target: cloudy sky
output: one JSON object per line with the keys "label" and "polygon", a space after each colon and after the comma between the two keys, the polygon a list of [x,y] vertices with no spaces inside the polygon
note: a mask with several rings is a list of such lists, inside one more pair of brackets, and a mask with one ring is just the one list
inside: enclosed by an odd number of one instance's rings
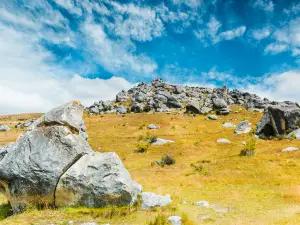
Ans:
{"label": "cloudy sky", "polygon": [[87,0],[83,1],[79,0],[0,0],[0,114],[30,112],[42,112],[72,99],[78,99],[88,105],[99,99],[112,99],[118,91],[129,88],[138,81],[149,81],[157,77],[161,77],[168,82],[208,86],[212,87],[225,85],[250,91],[277,100],[294,100],[300,102],[300,1],[274,0],[164,0],[138,0]]}

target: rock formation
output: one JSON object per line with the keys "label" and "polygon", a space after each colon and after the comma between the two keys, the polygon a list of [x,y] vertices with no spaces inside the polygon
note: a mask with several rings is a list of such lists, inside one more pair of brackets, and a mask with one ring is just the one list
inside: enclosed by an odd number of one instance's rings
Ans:
{"label": "rock formation", "polygon": [[118,156],[114,153],[97,153],[93,151],[85,139],[80,133],[84,132],[85,128],[82,118],[84,107],[78,101],[73,101],[50,111],[31,124],[28,131],[20,137],[16,143],[0,148],[0,190],[8,199],[13,209],[14,213],[18,213],[22,211],[27,207],[32,205],[39,206],[74,206],[101,207],[109,205],[123,206],[132,204],[137,200],[137,196],[141,193],[141,186],[132,180],[130,175],[123,165]]}

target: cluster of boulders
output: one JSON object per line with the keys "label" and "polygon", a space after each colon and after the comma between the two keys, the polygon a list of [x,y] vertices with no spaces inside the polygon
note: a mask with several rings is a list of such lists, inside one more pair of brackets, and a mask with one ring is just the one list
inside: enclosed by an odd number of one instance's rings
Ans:
{"label": "cluster of boulders", "polygon": [[178,109],[183,109],[186,113],[199,114],[207,114],[212,111],[214,111],[220,115],[226,115],[232,112],[229,107],[231,105],[245,105],[248,110],[258,111],[262,111],[269,105],[276,105],[278,102],[272,102],[265,98],[263,99],[255,94],[251,94],[247,92],[242,92],[238,90],[230,90],[226,87],[218,88],[213,88],[195,87],[179,85],[174,85],[164,82],[162,79],[158,78],[149,83],[140,83],[127,91],[124,90],[118,93],[114,101],[102,101],[96,102],[86,109],[92,114],[103,114],[110,113],[123,114],[131,112],[135,113],[146,112],[169,112]]}
{"label": "cluster of boulders", "polygon": [[137,200],[140,194],[144,203],[142,207],[146,209],[172,203],[170,197],[166,197],[158,195],[146,193],[142,193],[142,186],[133,180],[116,153],[104,153],[94,152],[89,145],[82,133],[86,130],[82,119],[84,108],[80,102],[73,101],[62,106],[55,108],[42,116],[33,122],[28,129],[16,142],[0,148],[0,190],[8,199],[15,214],[21,212],[29,206],[52,206],[56,207],[65,206],[82,206],[91,207],[120,206],[133,205]]}

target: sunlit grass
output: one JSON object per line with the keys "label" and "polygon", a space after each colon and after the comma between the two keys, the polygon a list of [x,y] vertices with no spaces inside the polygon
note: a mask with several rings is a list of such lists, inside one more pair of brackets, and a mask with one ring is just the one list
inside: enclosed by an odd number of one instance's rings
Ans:
{"label": "sunlit grass", "polygon": [[[188,220],[198,224],[296,224],[300,219],[300,180],[300,152],[281,153],[281,149],[291,146],[300,148],[300,142],[296,140],[256,140],[255,156],[243,157],[239,156],[240,152],[246,147],[242,145],[243,141],[249,142],[252,138],[250,134],[235,135],[232,129],[227,129],[222,127],[223,122],[230,122],[236,124],[246,119],[253,124],[253,129],[263,114],[250,112],[243,109],[241,112],[219,117],[216,121],[205,120],[205,116],[199,116],[155,114],[128,114],[124,116],[118,115],[89,116],[85,113],[85,119],[90,144],[95,151],[106,152],[116,152],[123,161],[123,163],[136,181],[143,185],[144,191],[150,191],[160,194],[171,194],[174,205],[162,211],[148,211],[135,210],[123,215],[117,214],[109,218],[98,209],[65,209],[40,211],[36,210],[30,211],[2,223],[7,224],[28,224],[32,223],[37,224],[46,221],[50,223],[61,224],[68,222],[69,220],[86,222],[95,221],[99,223],[144,225],[153,222],[160,213],[164,216],[177,215],[185,215]],[[153,136],[176,141],[159,147],[148,145],[147,151],[142,154],[138,154],[134,152],[141,141],[148,136]],[[150,164],[166,155],[170,155],[177,162],[170,166],[154,166]],[[219,212],[212,208],[204,208],[196,206],[195,202],[205,200],[211,204],[228,210],[228,212]],[[218,138],[227,138],[233,143],[229,145],[222,145],[215,143]],[[0,133],[0,142],[6,142],[14,137],[5,136]],[[151,123],[161,126],[156,130],[148,130],[147,125]],[[234,107],[233,111],[237,110],[241,107]]]}

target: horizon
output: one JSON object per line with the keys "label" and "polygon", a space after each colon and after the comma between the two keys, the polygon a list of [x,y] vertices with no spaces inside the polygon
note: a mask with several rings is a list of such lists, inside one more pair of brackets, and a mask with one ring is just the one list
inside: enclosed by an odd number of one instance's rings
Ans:
{"label": "horizon", "polygon": [[88,106],[96,101],[114,99],[119,90],[128,89],[138,82],[148,82],[160,76],[167,83],[207,87],[219,87],[223,86],[253,93],[271,100],[300,102],[300,1],[271,0],[227,1],[213,0],[209,1],[195,0],[140,1],[134,0],[115,1],[109,0],[98,1],[54,0],[39,2],[32,0],[22,3],[17,0],[5,0],[0,3],[0,92],[1,115],[38,112],[45,112],[52,108],[74,99],[80,100],[84,105]]}

